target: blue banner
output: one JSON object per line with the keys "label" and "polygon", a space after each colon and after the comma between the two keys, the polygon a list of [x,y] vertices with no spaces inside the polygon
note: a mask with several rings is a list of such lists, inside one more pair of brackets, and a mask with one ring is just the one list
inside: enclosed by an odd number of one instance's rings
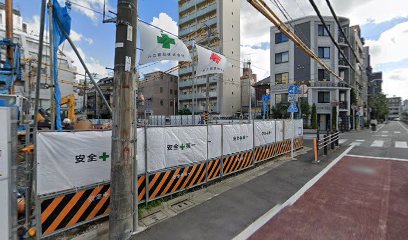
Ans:
{"label": "blue banner", "polygon": [[56,19],[58,19],[66,33],[70,35],[71,23],[71,18],[69,14],[70,6],[71,5],[67,4],[63,8],[58,2],[58,0],[53,0],[53,41],[54,47],[53,45],[54,62],[53,66],[54,70],[54,76],[55,94],[56,116],[56,130],[62,130],[61,111],[61,107],[60,103],[62,98],[60,89],[58,81],[58,48],[66,39]]}

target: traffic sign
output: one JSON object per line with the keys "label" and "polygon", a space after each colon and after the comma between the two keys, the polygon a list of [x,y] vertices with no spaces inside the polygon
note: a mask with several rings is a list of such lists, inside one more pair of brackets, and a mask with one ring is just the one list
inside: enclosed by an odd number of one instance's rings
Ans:
{"label": "traffic sign", "polygon": [[289,95],[288,96],[288,101],[292,103],[293,102],[297,102],[298,100],[298,96],[296,95],[291,95],[293,94]]}
{"label": "traffic sign", "polygon": [[289,114],[290,113],[293,113],[298,112],[298,109],[296,105],[292,103],[291,104],[288,109]]}
{"label": "traffic sign", "polygon": [[289,85],[288,92],[290,94],[297,94],[298,92],[298,86],[296,85],[291,85],[290,87]]}

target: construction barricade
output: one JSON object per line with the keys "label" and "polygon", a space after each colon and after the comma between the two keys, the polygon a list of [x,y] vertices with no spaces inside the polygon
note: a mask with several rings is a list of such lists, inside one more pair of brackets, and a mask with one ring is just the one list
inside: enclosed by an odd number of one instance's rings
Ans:
{"label": "construction barricade", "polygon": [[[257,163],[271,159],[291,151],[291,140],[294,136],[294,150],[303,147],[302,132],[296,126],[302,126],[302,120],[295,120],[295,125],[291,125],[292,130],[285,129],[289,123],[283,120],[273,120],[271,121],[255,121],[250,124],[185,126],[148,126],[138,129],[137,153],[138,183],[138,197],[139,203],[148,202],[199,186],[209,182],[252,167]],[[84,131],[82,132],[38,132],[37,137],[37,206],[38,226],[41,237],[50,236],[66,230],[104,217],[109,215],[111,131]]]}

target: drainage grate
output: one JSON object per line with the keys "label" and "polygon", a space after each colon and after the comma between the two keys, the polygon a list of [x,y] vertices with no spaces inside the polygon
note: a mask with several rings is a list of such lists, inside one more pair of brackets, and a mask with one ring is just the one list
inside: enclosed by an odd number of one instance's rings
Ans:
{"label": "drainage grate", "polygon": [[187,200],[184,200],[182,201],[172,205],[171,206],[172,209],[178,212],[181,212],[195,205],[195,203],[191,201]]}
{"label": "drainage grate", "polygon": [[168,217],[161,211],[154,213],[143,218],[140,221],[147,226],[149,226],[155,224],[155,223],[164,219]]}

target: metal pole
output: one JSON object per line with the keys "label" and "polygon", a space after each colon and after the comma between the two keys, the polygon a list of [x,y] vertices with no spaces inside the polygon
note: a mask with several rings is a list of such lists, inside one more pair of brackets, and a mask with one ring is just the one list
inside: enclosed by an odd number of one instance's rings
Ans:
{"label": "metal pole", "polygon": [[[9,40],[13,41],[13,0],[7,0],[5,1],[6,21],[6,38],[11,39]],[[8,59],[10,64],[13,65],[13,57],[14,53],[13,52],[13,47],[10,45],[8,45],[7,48],[7,59]]]}
{"label": "metal pole", "polygon": [[[85,70],[94,86],[97,91],[101,97],[108,109],[111,114],[113,114],[110,106],[106,99],[101,90],[97,84],[89,70],[86,65],[75,45],[69,36],[66,32],[64,28],[62,27],[60,22],[58,18],[56,18],[56,21],[62,32],[68,41],[70,45],[74,51],[81,63],[81,64]],[[121,0],[117,0],[119,1]],[[131,0],[133,1],[135,0]]]}
{"label": "metal pole", "polygon": [[293,152],[294,146],[294,137],[295,133],[294,128],[294,114],[295,113],[291,112],[291,123],[293,127],[292,131],[293,129],[291,140],[291,157],[293,161],[294,158],[294,150]]}
{"label": "metal pole", "polygon": [[[249,121],[251,121],[252,115],[251,117],[252,113],[252,101],[251,97],[252,99],[251,88],[251,84],[252,74],[252,70],[251,70],[249,78],[248,77],[249,83],[248,87],[249,91]],[[251,62],[248,62],[249,65],[249,69],[251,69],[250,64],[251,66]]]}
{"label": "metal pole", "polygon": [[34,176],[33,170],[36,164],[36,147],[37,141],[36,137],[38,126],[37,116],[39,112],[39,104],[41,76],[41,72],[42,60],[43,50],[44,30],[45,16],[46,0],[42,0],[41,9],[40,25],[39,42],[38,56],[37,65],[37,70],[35,96],[34,119],[33,135],[34,153],[33,158],[30,158],[31,161],[29,165],[29,170],[31,170],[29,174],[29,189],[28,194],[26,198],[27,209],[31,210],[31,206],[32,192],[36,193],[36,189],[33,183],[33,174]]}
{"label": "metal pole", "polygon": [[145,183],[146,193],[145,203],[146,207],[148,205],[149,195],[149,181],[148,164],[148,157],[147,146],[148,142],[147,135],[147,130],[148,128],[145,124],[144,129],[144,141],[145,141],[144,145],[144,149],[145,165],[145,179],[146,185]]}
{"label": "metal pole", "polygon": [[87,84],[86,73],[85,71],[84,78],[83,93],[83,111],[86,115],[87,105],[87,93],[86,95],[87,88]]}
{"label": "metal pole", "polygon": [[133,227],[138,224],[133,222],[133,214],[137,214],[137,205],[134,207],[133,197],[134,189],[132,189],[132,172],[137,171],[136,156],[134,153],[134,144],[137,140],[137,135],[134,134],[137,124],[134,111],[137,111],[135,103],[135,84],[138,78],[135,67],[136,53],[137,13],[137,0],[118,0],[117,7],[116,36],[116,46],[123,46],[115,48],[114,81],[113,105],[115,106],[113,113],[112,142],[111,185],[111,189],[109,227],[109,235],[110,239],[129,239],[132,232],[137,231]]}
{"label": "metal pole", "polygon": [[195,88],[195,78],[194,61],[194,56],[195,40],[193,40],[192,49],[192,81],[192,116],[193,120],[192,125],[194,125],[195,115],[195,105],[194,100],[195,92],[194,94]]}
{"label": "metal pole", "polygon": [[[51,84],[50,93],[50,110],[51,126],[51,130],[55,130],[56,118],[55,94],[55,81],[54,77],[55,75],[54,68],[55,62],[54,47],[53,24],[53,5],[52,0],[48,0],[49,18],[49,33],[50,61],[50,80]],[[57,113],[60,114],[62,113]]]}

